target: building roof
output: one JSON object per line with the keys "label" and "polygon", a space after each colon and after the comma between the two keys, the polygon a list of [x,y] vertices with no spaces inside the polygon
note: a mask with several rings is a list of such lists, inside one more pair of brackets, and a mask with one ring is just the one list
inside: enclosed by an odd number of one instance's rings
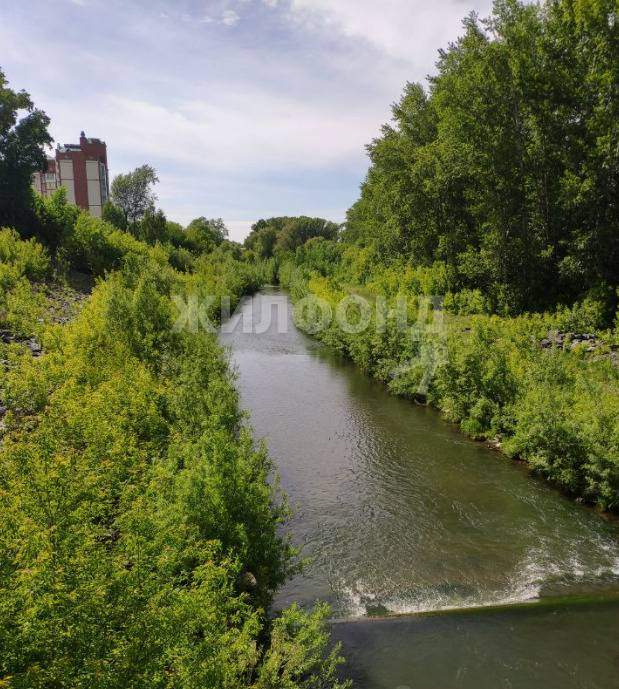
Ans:
{"label": "building roof", "polygon": [[105,142],[98,138],[90,137],[87,138],[84,133],[84,130],[80,134],[80,144],[70,144],[66,143],[61,145],[59,143],[57,146],[57,151],[61,153],[66,153],[75,151],[79,151],[82,149],[82,145],[86,144],[91,145],[101,145],[105,146]]}

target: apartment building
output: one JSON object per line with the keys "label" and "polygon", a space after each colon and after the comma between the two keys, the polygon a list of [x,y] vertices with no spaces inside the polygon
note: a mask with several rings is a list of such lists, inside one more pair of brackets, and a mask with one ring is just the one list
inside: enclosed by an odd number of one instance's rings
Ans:
{"label": "apartment building", "polygon": [[59,187],[56,171],[56,162],[55,158],[47,158],[47,166],[45,172],[36,172],[33,176],[33,186],[38,193],[44,196],[49,196]]}
{"label": "apartment building", "polygon": [[109,181],[106,144],[99,139],[86,137],[82,130],[78,144],[70,144],[58,145],[55,152],[55,157],[48,159],[47,170],[35,173],[33,177],[33,186],[37,192],[48,197],[61,185],[67,190],[67,200],[88,211],[95,216],[100,217],[103,206],[109,197]]}

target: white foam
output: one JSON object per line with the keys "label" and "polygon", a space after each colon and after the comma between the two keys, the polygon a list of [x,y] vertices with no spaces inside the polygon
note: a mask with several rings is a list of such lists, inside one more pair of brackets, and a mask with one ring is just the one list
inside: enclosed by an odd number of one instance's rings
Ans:
{"label": "white foam", "polygon": [[607,576],[611,573],[615,576],[619,576],[619,557],[616,557],[605,566],[589,567],[584,563],[579,554],[573,553],[564,560],[551,560],[546,549],[542,546],[530,549],[509,578],[505,586],[494,590],[479,590],[459,595],[457,591],[445,593],[441,590],[430,590],[427,595],[411,596],[390,594],[383,591],[372,590],[362,581],[358,580],[351,584],[346,585],[342,582],[338,589],[343,602],[345,614],[355,618],[367,616],[369,607],[384,608],[388,613],[400,615],[440,611],[532,602],[539,599],[544,585],[554,580],[560,581],[563,577],[582,579]]}

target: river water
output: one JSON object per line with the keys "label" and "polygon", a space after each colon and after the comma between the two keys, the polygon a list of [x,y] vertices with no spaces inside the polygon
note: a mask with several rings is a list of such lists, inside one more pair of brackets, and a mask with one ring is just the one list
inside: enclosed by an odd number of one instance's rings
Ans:
{"label": "river water", "polygon": [[[305,605],[319,599],[328,601],[334,608],[334,635],[343,642],[349,672],[358,687],[403,689],[496,688],[619,688],[619,526],[568,500],[505,457],[467,439],[434,411],[389,395],[386,389],[294,326],[286,295],[271,288],[242,303],[242,319],[221,336],[238,371],[238,387],[257,437],[264,438],[295,512],[288,529],[307,560],[304,570],[284,587],[275,601],[278,608],[295,601]],[[393,619],[391,614],[425,613]]]}

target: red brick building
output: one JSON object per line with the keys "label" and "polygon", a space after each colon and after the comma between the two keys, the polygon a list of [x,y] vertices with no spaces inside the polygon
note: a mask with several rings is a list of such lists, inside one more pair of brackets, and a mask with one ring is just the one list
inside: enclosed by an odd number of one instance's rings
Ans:
{"label": "red brick building", "polygon": [[97,217],[101,216],[102,207],[109,198],[109,182],[106,144],[99,139],[86,137],[82,130],[79,144],[69,144],[59,145],[55,152],[55,158],[49,158],[46,172],[36,172],[33,178],[33,186],[40,193],[47,196],[61,186],[66,188],[68,201],[74,203]]}

